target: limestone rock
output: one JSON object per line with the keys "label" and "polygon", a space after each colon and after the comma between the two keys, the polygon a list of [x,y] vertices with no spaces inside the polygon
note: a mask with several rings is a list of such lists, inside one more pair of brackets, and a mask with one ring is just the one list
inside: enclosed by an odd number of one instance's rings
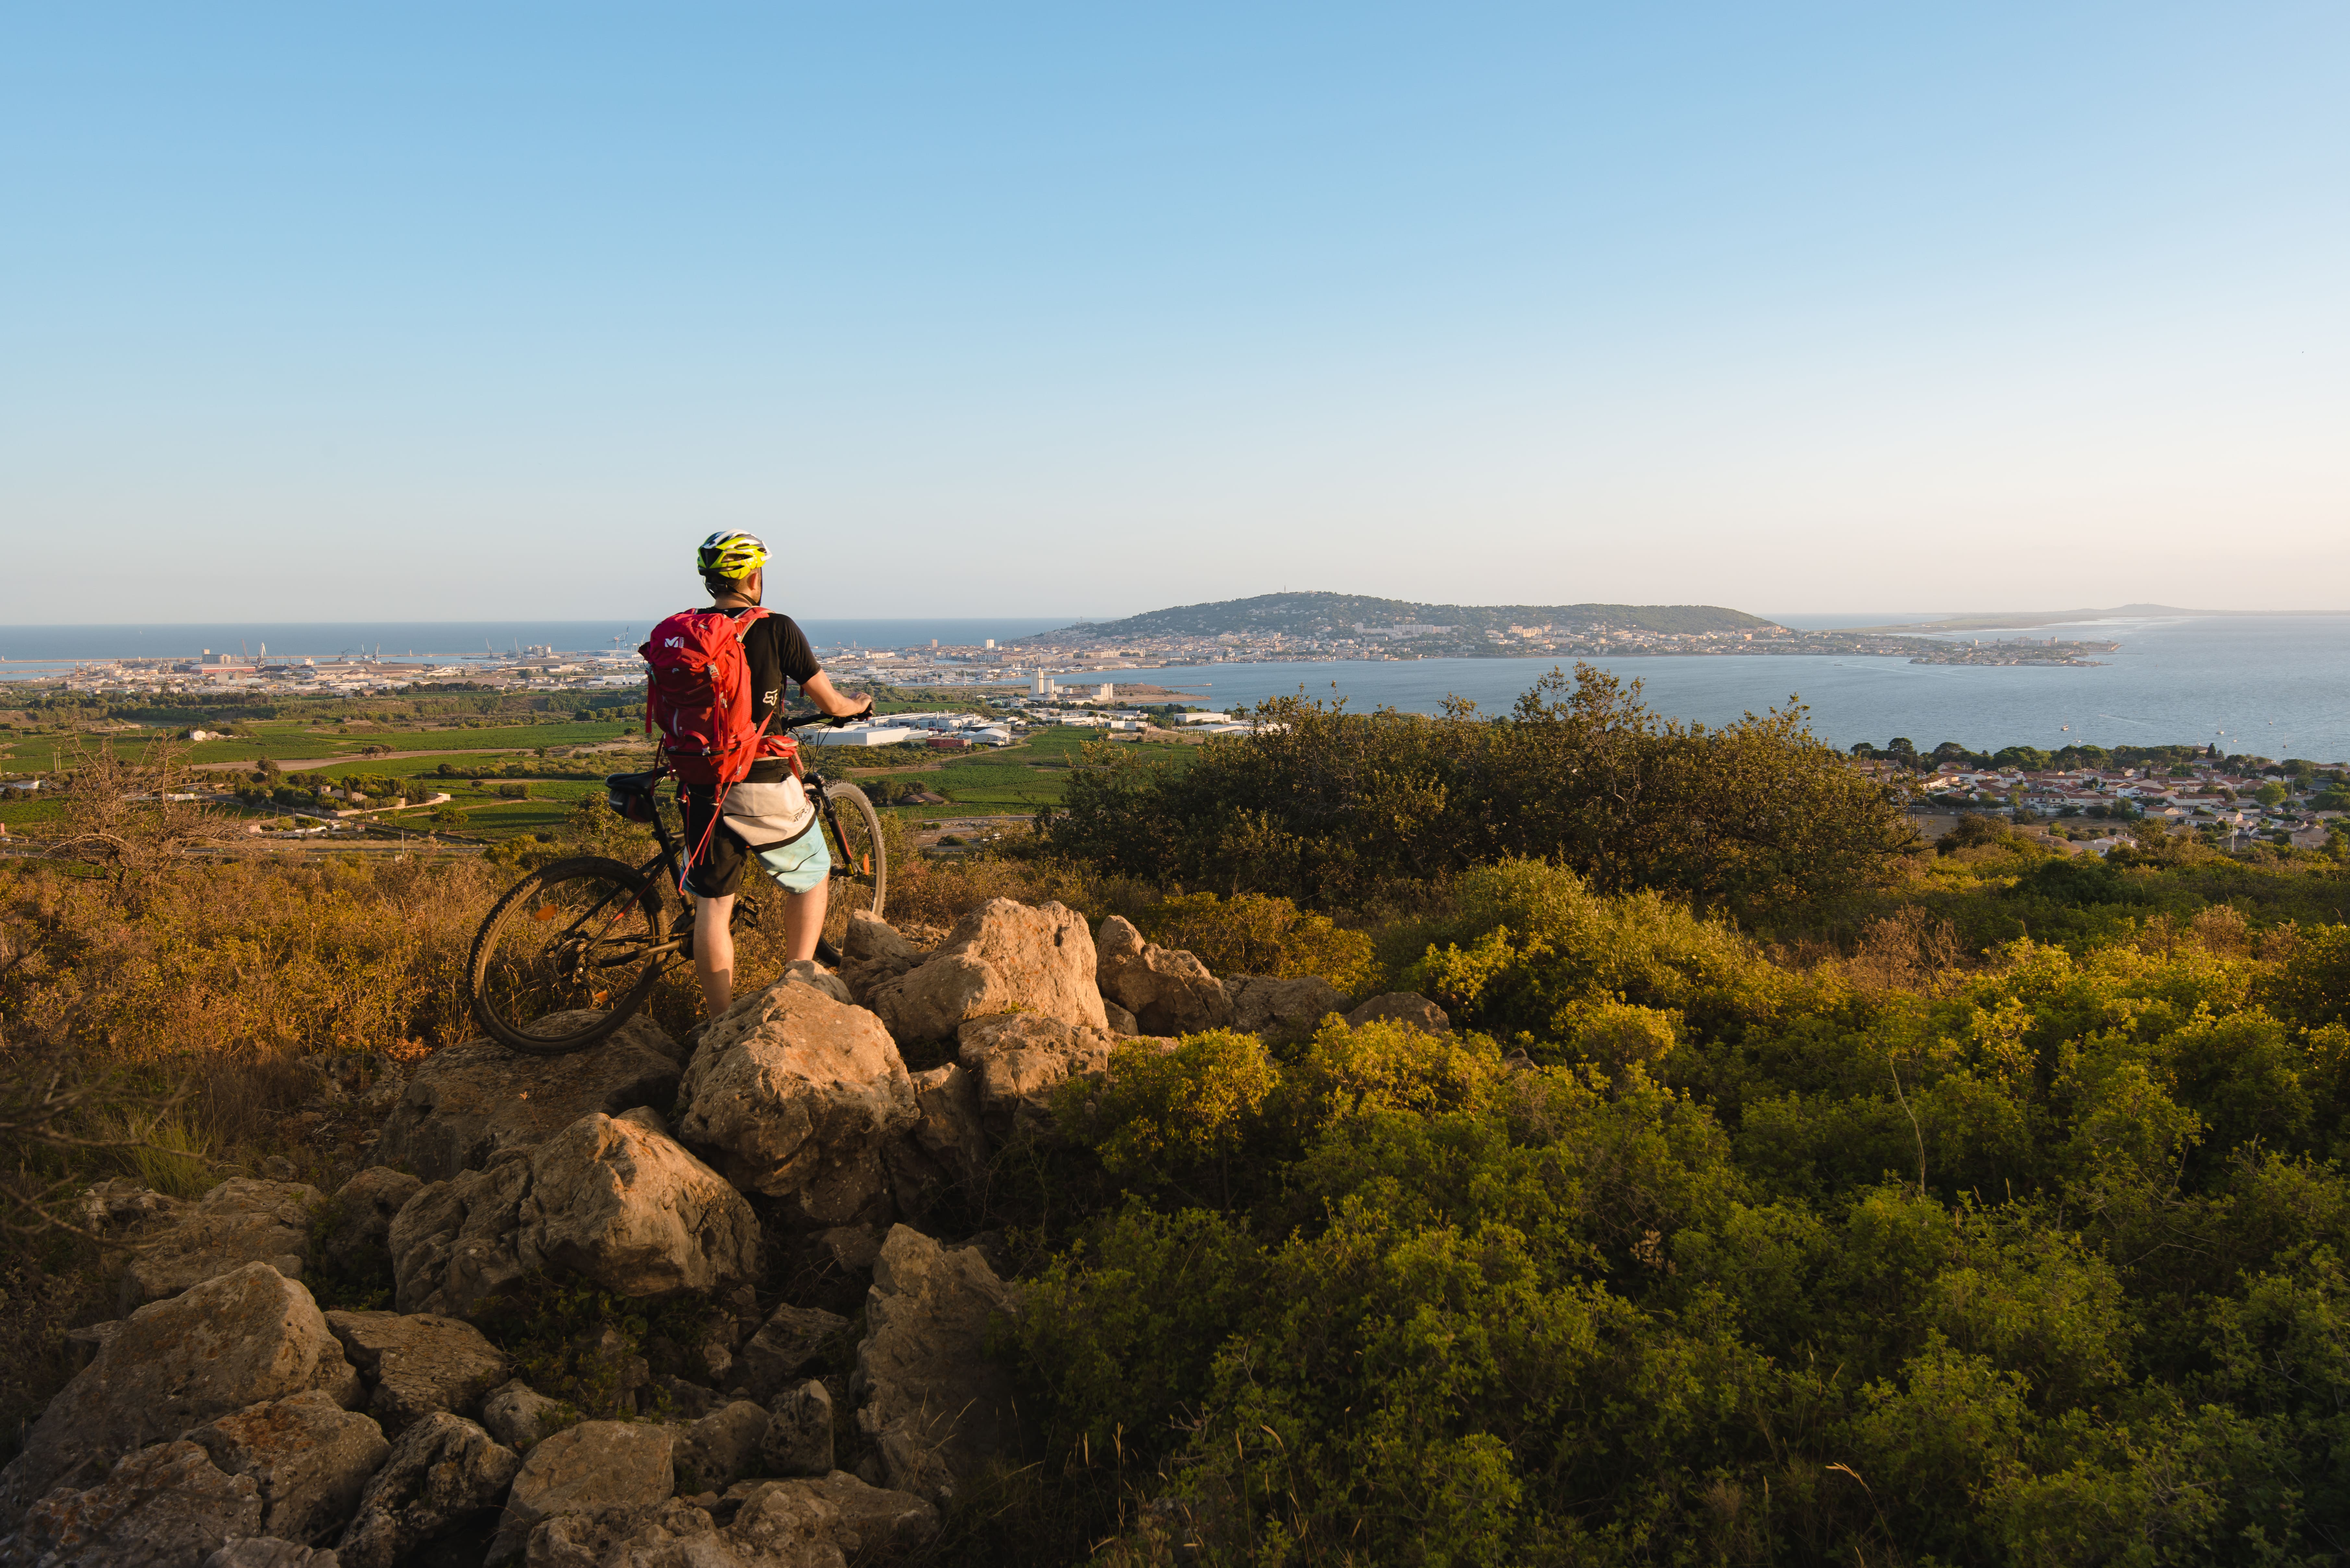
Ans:
{"label": "limestone rock", "polygon": [[329,1224],[319,1244],[323,1262],[347,1273],[366,1273],[387,1264],[390,1221],[422,1184],[418,1177],[379,1166],[359,1172],[335,1193],[328,1202]]}
{"label": "limestone rock", "polygon": [[828,1312],[787,1305],[780,1306],[737,1354],[733,1370],[741,1393],[747,1398],[765,1404],[827,1354],[848,1327],[850,1320]]}
{"label": "limestone rock", "polygon": [[959,1040],[960,1066],[973,1081],[980,1120],[987,1140],[1001,1143],[1021,1129],[1038,1136],[1053,1132],[1052,1102],[1055,1091],[1070,1077],[1106,1074],[1113,1039],[1105,1030],[1075,1028],[1060,1021],[1024,1012],[971,1020],[961,1026]]}
{"label": "limestone rock", "polygon": [[1326,1015],[1347,1012],[1347,1000],[1326,981],[1315,976],[1287,978],[1229,975],[1222,982],[1232,1005],[1232,1027],[1272,1040],[1289,1041],[1309,1037]]}
{"label": "limestone rock", "polygon": [[53,1398],[17,1455],[0,1474],[0,1524],[56,1487],[94,1486],[123,1454],[178,1437],[188,1428],[255,1404],[317,1388],[347,1407],[359,1403],[360,1383],[306,1288],[257,1262],[135,1312],[84,1370]]}
{"label": "limestone rock", "polygon": [[484,1168],[421,1189],[396,1218],[390,1235],[400,1311],[462,1314],[535,1272],[574,1274],[625,1296],[646,1297],[682,1290],[710,1290],[756,1273],[759,1234],[756,1218],[743,1198],[673,1139],[636,1121],[590,1112],[533,1149],[502,1152]]}
{"label": "limestone rock", "polygon": [[1450,1032],[1450,1018],[1443,1009],[1421,994],[1410,992],[1389,992],[1369,999],[1347,1014],[1346,1022],[1352,1028],[1378,1020],[1394,1020],[1432,1034]]}
{"label": "limestone rock", "polygon": [[309,1257],[309,1223],[324,1199],[317,1189],[304,1184],[239,1177],[221,1183],[194,1204],[172,1212],[130,1262],[125,1273],[119,1311],[126,1313],[255,1262],[267,1262],[287,1279],[300,1279]]}
{"label": "limestone rock", "polygon": [[27,1511],[18,1533],[0,1545],[0,1563],[10,1568],[170,1568],[201,1561],[234,1537],[256,1533],[264,1511],[255,1481],[249,1476],[223,1474],[194,1442],[172,1441],[146,1447],[123,1458],[100,1482],[86,1490],[57,1489]]}
{"label": "limestone rock", "polygon": [[821,1380],[810,1379],[776,1397],[757,1451],[765,1475],[788,1478],[827,1475],[834,1468],[834,1406],[828,1390]]}
{"label": "limestone rock", "polygon": [[981,1125],[978,1076],[955,1063],[912,1075],[918,1119],[913,1127],[882,1151],[897,1208],[907,1216],[919,1219],[935,1208],[955,1187],[975,1196],[983,1191],[990,1157],[989,1144]]}
{"label": "limestone rock", "polygon": [[788,961],[776,983],[806,985],[843,1005],[854,1005],[856,1000],[849,988],[840,977],[811,959]]}
{"label": "limestone rock", "polygon": [[923,1499],[902,1491],[873,1487],[845,1472],[835,1471],[823,1478],[769,1482],[755,1489],[742,1505],[729,1532],[748,1544],[759,1541],[786,1516],[816,1514],[822,1520],[818,1527],[844,1554],[868,1561],[909,1552],[927,1543],[937,1533],[938,1511]]}
{"label": "limestone rock", "polygon": [[1100,991],[1105,998],[1118,1003],[1135,1017],[1139,1033],[1165,1037],[1230,1025],[1233,1014],[1223,987],[1194,954],[1146,942],[1137,929],[1122,917],[1111,916],[1103,920],[1097,941]]}
{"label": "limestone rock", "polygon": [[884,1245],[867,1306],[868,1332],[858,1352],[856,1385],[860,1394],[859,1430],[875,1448],[889,1487],[937,1501],[998,1460],[1014,1463],[1020,1438],[1010,1372],[987,1357],[985,1345],[991,1315],[1014,1309],[1013,1295],[975,1247],[950,1249],[901,1225],[892,1231]]}
{"label": "limestone rock", "polygon": [[681,1096],[680,1132],[688,1143],[715,1150],[718,1167],[736,1186],[794,1200],[810,1224],[839,1224],[858,1217],[887,1190],[878,1152],[891,1137],[913,1124],[916,1116],[911,1083],[893,1041],[873,1012],[839,1002],[808,985],[785,982],[749,998],[710,1024],[686,1073]]}
{"label": "limestone rock", "polygon": [[313,1391],[249,1407],[190,1431],[187,1438],[205,1449],[216,1468],[225,1474],[249,1476],[256,1482],[263,1509],[260,1528],[286,1541],[307,1542],[338,1532],[355,1513],[362,1490],[386,1459],[391,1449],[378,1423],[368,1416],[345,1410],[325,1393]]}
{"label": "limestone rock", "polygon": [[496,1389],[484,1401],[480,1422],[494,1439],[520,1454],[525,1454],[553,1430],[567,1412],[567,1406],[538,1393],[517,1379]]}
{"label": "limestone rock", "polygon": [[1142,1033],[1139,1021],[1129,1010],[1106,997],[1104,1004],[1107,1030],[1113,1034],[1123,1037],[1139,1036]]}
{"label": "limestone rock", "polygon": [[444,1410],[470,1417],[477,1413],[485,1396],[509,1377],[510,1361],[468,1323],[438,1314],[338,1311],[326,1314],[328,1324],[370,1391],[369,1407],[386,1432],[396,1435],[427,1414]]}
{"label": "limestone rock", "polygon": [[1104,1029],[1107,1023],[1096,977],[1095,943],[1081,917],[1055,901],[1034,909],[997,898],[965,915],[935,953],[911,971],[872,988],[870,1003],[896,1038],[909,1042],[950,1038],[965,1020],[1017,1011],[1053,1018],[1079,1028]]}
{"label": "limestone rock", "polygon": [[583,1422],[543,1439],[520,1464],[487,1559],[494,1563],[522,1553],[534,1531],[545,1521],[562,1515],[627,1519],[631,1525],[651,1516],[674,1492],[675,1433],[666,1427],[601,1420]]}
{"label": "limestone rock", "polygon": [[233,1540],[203,1560],[203,1568],[340,1568],[338,1553],[331,1549],[312,1548],[273,1536],[255,1536]]}
{"label": "limestone rock", "polygon": [[101,1231],[111,1226],[134,1226],[172,1214],[185,1207],[184,1201],[159,1193],[127,1177],[116,1177],[99,1183],[85,1190],[81,1202],[81,1220],[85,1229]]}
{"label": "limestone rock", "polygon": [[851,914],[843,942],[843,965],[839,974],[854,996],[861,1002],[879,985],[904,974],[922,963],[926,954],[890,926],[865,910]]}
{"label": "limestone rock", "polygon": [[404,1167],[427,1182],[450,1179],[463,1170],[480,1168],[503,1149],[536,1145],[593,1111],[610,1115],[670,1099],[677,1086],[684,1052],[663,1031],[639,1013],[589,1050],[557,1057],[525,1056],[487,1039],[473,1041],[437,1051],[420,1064],[384,1125],[373,1156],[379,1165]]}
{"label": "limestone rock", "polygon": [[521,1459],[471,1420],[439,1411],[414,1423],[394,1442],[390,1455],[362,1493],[357,1514],[337,1547],[342,1568],[392,1568],[416,1548],[463,1527],[496,1507],[521,1466]]}
{"label": "limestone rock", "polygon": [[691,1486],[694,1490],[723,1488],[747,1475],[785,1473],[757,1469],[763,1442],[772,1419],[767,1409],[754,1401],[737,1399],[692,1422],[679,1439],[675,1459],[681,1487]]}

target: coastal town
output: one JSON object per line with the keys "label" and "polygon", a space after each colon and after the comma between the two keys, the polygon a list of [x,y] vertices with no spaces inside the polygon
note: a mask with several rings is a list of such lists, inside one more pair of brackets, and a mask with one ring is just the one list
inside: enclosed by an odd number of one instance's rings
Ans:
{"label": "coastal town", "polygon": [[2132,826],[2147,821],[2191,833],[2222,849],[2242,849],[2260,842],[2322,850],[2341,831],[2350,812],[2350,770],[2269,763],[2262,758],[2216,758],[2164,767],[2033,769],[2017,765],[1981,767],[1945,761],[1919,776],[1881,761],[1856,763],[1909,793],[1915,814],[1943,819],[1935,826],[1944,830],[1963,812],[1990,813],[2022,825],[2047,824],[2052,836],[2098,855],[2133,841]]}

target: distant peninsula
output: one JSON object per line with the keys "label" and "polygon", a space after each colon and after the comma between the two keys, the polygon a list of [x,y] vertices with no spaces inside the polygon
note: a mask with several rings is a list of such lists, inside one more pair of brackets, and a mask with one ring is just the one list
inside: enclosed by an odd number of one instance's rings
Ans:
{"label": "distant peninsula", "polygon": [[1028,656],[1107,668],[1210,661],[1453,658],[1782,655],[1898,657],[1935,664],[2086,665],[2091,653],[2113,651],[2118,644],[2016,639],[1984,642],[1919,634],[1924,628],[1798,630],[1750,613],[1720,606],[1603,604],[1465,606],[1303,590],[1175,607],[1114,620],[1079,623],[1018,639],[1010,648]]}

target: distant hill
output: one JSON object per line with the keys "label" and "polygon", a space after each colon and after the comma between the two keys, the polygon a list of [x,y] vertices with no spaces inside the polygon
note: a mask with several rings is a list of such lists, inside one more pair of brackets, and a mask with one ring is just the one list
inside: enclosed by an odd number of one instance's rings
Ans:
{"label": "distant hill", "polygon": [[1710,606],[1638,606],[1608,604],[1480,606],[1436,604],[1325,592],[1291,592],[1160,609],[1115,621],[1083,623],[1019,640],[1038,643],[1252,633],[1308,638],[1396,628],[1436,628],[1472,635],[1520,627],[1551,627],[1564,632],[1598,628],[1680,634],[1775,628],[1776,623],[1737,610]]}

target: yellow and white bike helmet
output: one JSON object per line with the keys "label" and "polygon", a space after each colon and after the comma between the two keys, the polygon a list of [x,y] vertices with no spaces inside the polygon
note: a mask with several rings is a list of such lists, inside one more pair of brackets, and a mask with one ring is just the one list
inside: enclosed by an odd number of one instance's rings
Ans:
{"label": "yellow and white bike helmet", "polygon": [[738,531],[722,531],[710,535],[698,549],[698,570],[702,575],[739,579],[762,567],[768,557],[767,549],[761,540],[749,533]]}

